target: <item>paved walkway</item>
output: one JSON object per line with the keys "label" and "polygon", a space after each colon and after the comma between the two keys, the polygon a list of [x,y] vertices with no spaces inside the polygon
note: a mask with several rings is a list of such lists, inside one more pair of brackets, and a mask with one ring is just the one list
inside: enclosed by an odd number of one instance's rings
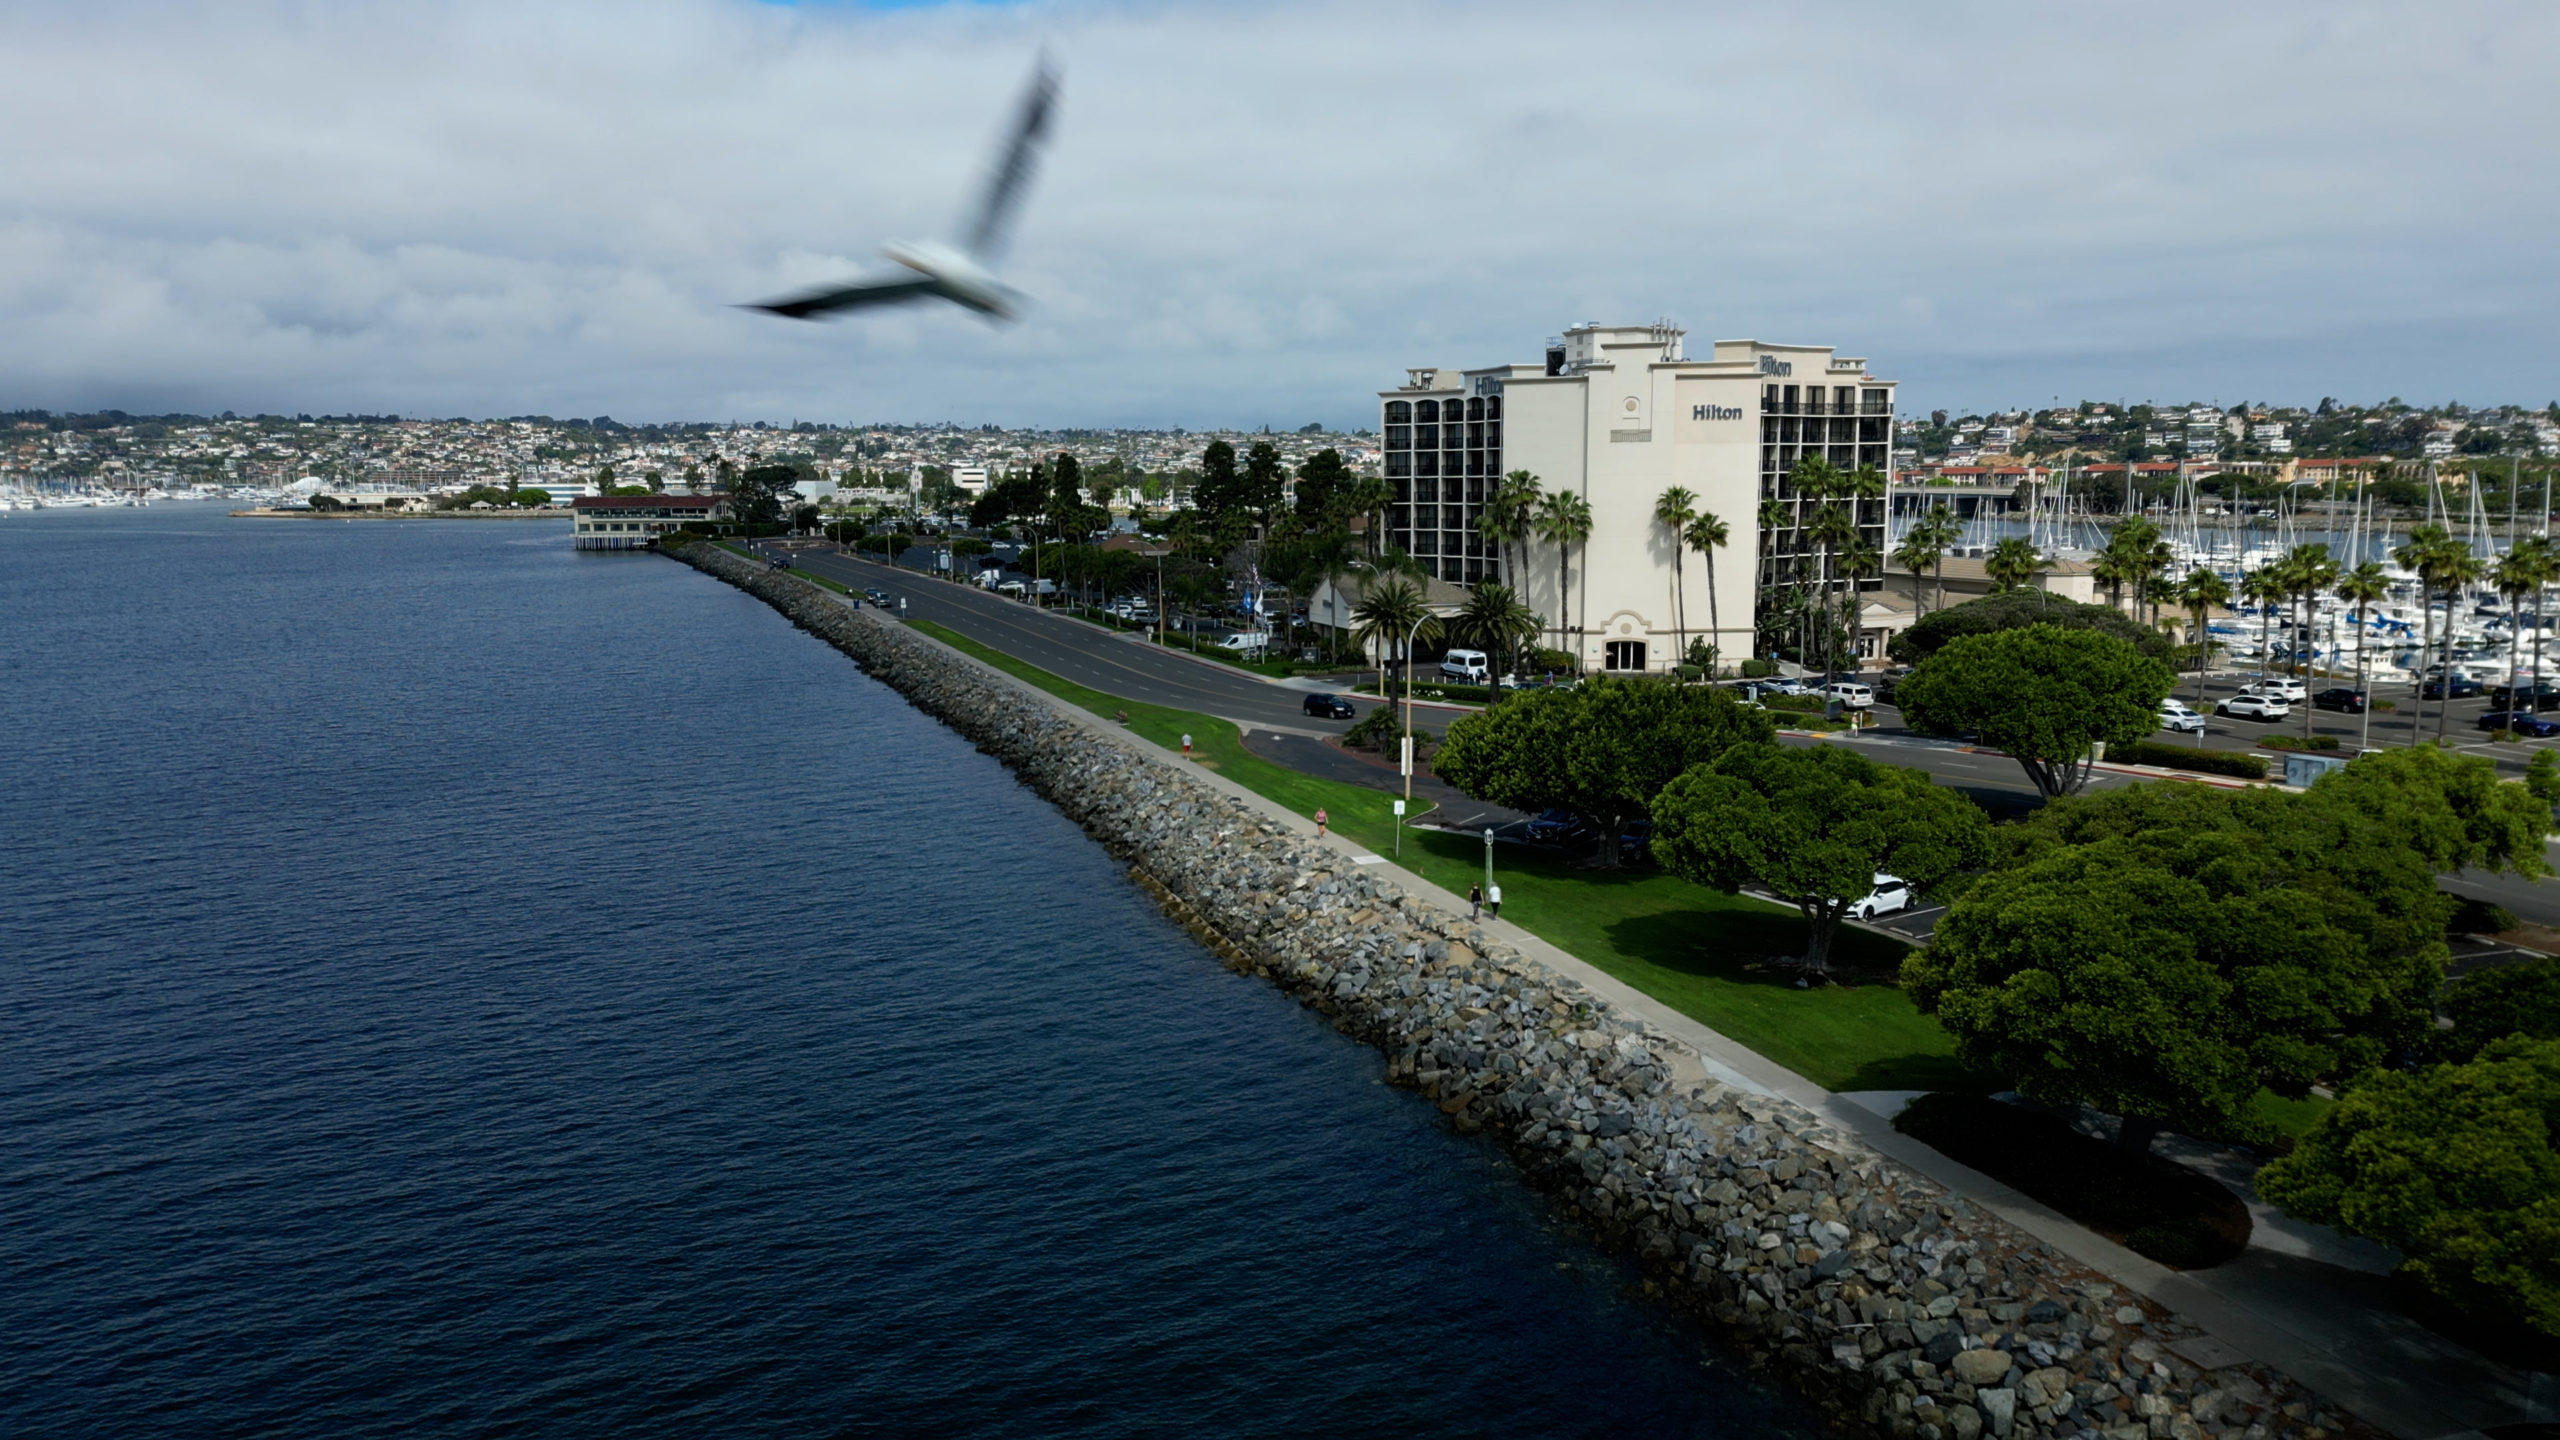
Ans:
{"label": "paved walkway", "polygon": [[[1961,1165],[1890,1127],[1890,1097],[1832,1093],[1510,922],[1493,921],[1480,928],[1693,1049],[1695,1064],[1674,1066],[1675,1075],[1693,1081],[1708,1079],[1793,1101],[1878,1152],[1986,1207],[2075,1260],[2182,1314],[2210,1334],[2206,1343],[2182,1342],[2182,1350],[2207,1368],[2248,1358],[2276,1367],[2377,1426],[2410,1440],[2462,1440],[2490,1427],[2532,1420],[2560,1422],[2560,1385],[2489,1362],[2405,1319],[2389,1300],[2382,1276],[2325,1262],[2320,1247],[2306,1244],[2306,1255],[2262,1247],[2211,1271],[2173,1272],[2124,1248],[1990,1177]],[[1465,914],[1465,900],[1336,834],[1322,842],[1457,919]],[[1100,736],[1162,760],[1167,752],[1101,718],[987,667],[999,679],[1043,700]],[[1313,838],[1313,822],[1205,769],[1197,777],[1287,828]]]}

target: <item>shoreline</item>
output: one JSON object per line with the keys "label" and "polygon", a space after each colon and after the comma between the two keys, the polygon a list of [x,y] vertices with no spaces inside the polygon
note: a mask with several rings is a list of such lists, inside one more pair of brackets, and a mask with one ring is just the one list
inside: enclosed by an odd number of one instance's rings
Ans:
{"label": "shoreline", "polygon": [[380,509],[350,509],[333,511],[289,510],[266,507],[227,511],[230,518],[332,520],[499,520],[515,521],[549,519],[566,521],[572,518],[569,511],[550,508],[475,511],[465,510],[392,511]]}
{"label": "shoreline", "polygon": [[853,610],[817,587],[700,544],[672,556],[764,600],[994,757],[1133,867],[1134,879],[1232,968],[1261,976],[1384,1054],[1389,1082],[1421,1091],[1463,1133],[1491,1132],[1529,1183],[1554,1197],[1604,1245],[1640,1259],[1655,1291],[1701,1319],[1844,1430],[1871,1435],[2009,1436],[2378,1434],[2145,1298],[1782,1097],[1743,1084],[1688,1045],[1622,1013],[1598,992],[1388,880],[1343,846],[1315,839],[1309,823],[1233,793],[1135,738],[871,610]]}

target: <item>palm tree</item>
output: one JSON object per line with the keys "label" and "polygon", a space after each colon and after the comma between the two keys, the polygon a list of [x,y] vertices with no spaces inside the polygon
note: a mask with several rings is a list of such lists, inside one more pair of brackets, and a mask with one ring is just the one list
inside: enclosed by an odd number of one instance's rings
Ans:
{"label": "palm tree", "polygon": [[1570,654],[1577,673],[1581,662],[1580,645],[1571,643],[1568,596],[1568,557],[1573,547],[1588,543],[1593,525],[1591,508],[1586,498],[1568,490],[1560,489],[1545,496],[1538,506],[1535,523],[1538,538],[1557,547],[1559,564],[1558,625],[1559,647]]}
{"label": "palm tree", "polygon": [[1912,576],[1914,584],[1915,621],[1925,617],[1926,608],[1921,589],[1923,574],[1937,559],[1939,552],[1933,544],[1926,524],[1916,525],[1907,532],[1892,554],[1892,562],[1906,569]]}
{"label": "palm tree", "polygon": [[[2317,594],[2338,580],[2340,569],[2325,544],[2308,543],[2295,546],[2281,564],[2292,597],[2300,600],[2294,611],[2290,649],[2303,640],[2312,627],[2311,617]],[[2307,702],[2303,707],[2303,729],[2306,742],[2312,738],[2312,708]]]}
{"label": "palm tree", "polygon": [[2444,691],[2445,703],[2440,704],[2437,743],[2441,747],[2445,741],[2452,688],[2452,663],[2450,658],[2454,637],[2453,616],[2461,594],[2479,580],[2487,568],[2484,563],[2463,541],[2449,541],[2438,556],[2437,576],[2445,591],[2447,599],[2447,621],[2443,645]]}
{"label": "palm tree", "polygon": [[1759,644],[1762,625],[1769,625],[1770,643],[1763,647],[1773,653],[1778,649],[1774,638],[1784,633],[1772,617],[1782,612],[1784,607],[1771,605],[1771,593],[1776,587],[1770,581],[1776,567],[1772,563],[1778,534],[1788,527],[1789,511],[1785,502],[1772,497],[1760,500],[1757,513],[1759,548],[1756,564],[1754,619],[1755,646]]}
{"label": "palm tree", "polygon": [[1821,567],[1817,578],[1821,588],[1821,603],[1826,619],[1824,642],[1826,678],[1836,667],[1836,648],[1831,643],[1834,632],[1827,619],[1835,610],[1834,585],[1838,574],[1836,559],[1839,552],[1858,541],[1859,534],[1851,512],[1840,504],[1830,502],[1817,511],[1807,529],[1807,534],[1818,546]]}
{"label": "palm tree", "polygon": [[1545,621],[1528,607],[1510,587],[1494,582],[1485,582],[1475,586],[1465,607],[1447,623],[1456,636],[1489,650],[1492,663],[1494,701],[1501,699],[1501,676],[1507,672],[1502,662],[1505,653],[1522,640],[1534,638],[1543,627]]}
{"label": "palm tree", "polygon": [[[2442,526],[2430,523],[2413,527],[2405,543],[2391,552],[2391,558],[2402,567],[2419,575],[2421,586],[2422,627],[2421,657],[2433,654],[2433,614],[2434,566],[2442,549],[2453,542]],[[2413,692],[2410,735],[2412,745],[2416,743],[2423,707],[2423,659]]]}
{"label": "palm tree", "polygon": [[1340,500],[1348,513],[1363,517],[1366,547],[1372,560],[1378,555],[1381,547],[1384,511],[1393,503],[1394,491],[1389,482],[1380,476],[1362,475],[1350,483]]}
{"label": "palm tree", "polygon": [[1713,680],[1721,645],[1720,611],[1716,590],[1714,553],[1730,543],[1730,529],[1726,522],[1711,512],[1700,511],[1687,527],[1683,536],[1686,547],[1700,552],[1706,561],[1712,626],[1716,638],[1711,644],[1707,679]]}
{"label": "palm tree", "polygon": [[2356,664],[2356,689],[2365,704],[2360,748],[2366,748],[2370,739],[2371,698],[2367,692],[2366,627],[2366,607],[2388,595],[2389,584],[2379,563],[2368,561],[2342,573],[2333,584],[2333,594],[2354,606],[2357,645]]}
{"label": "palm tree", "polygon": [[1852,540],[1842,548],[1838,561],[1839,572],[1850,584],[1840,601],[1834,636],[1844,633],[1848,636],[1853,652],[1861,629],[1858,623],[1860,616],[1855,580],[1882,572],[1884,558],[1879,551],[1861,537]]}
{"label": "palm tree", "polygon": [[2535,595],[2537,621],[2532,668],[2532,682],[2539,707],[2544,634],[2548,610],[2543,592],[2550,582],[2560,578],[2560,549],[2556,549],[2548,536],[2534,535],[2520,540],[2514,548],[2529,552],[2534,558],[2538,571]]}
{"label": "palm tree", "polygon": [[[2537,557],[2520,542],[2491,566],[2489,578],[2494,589],[2509,605],[2509,647],[2506,674],[2510,710],[2514,708],[2514,640],[2519,626],[2522,600],[2539,587],[2542,578]],[[2531,708],[2538,708],[2539,698],[2537,693]]]}
{"label": "palm tree", "polygon": [[[1364,645],[1378,645],[1381,697],[1386,697],[1385,665],[1387,644],[1393,643],[1401,653],[1409,638],[1436,638],[1440,632],[1439,620],[1428,607],[1422,586],[1404,575],[1390,574],[1374,580],[1352,612],[1356,638]],[[1403,654],[1405,685],[1408,706],[1412,688],[1412,668],[1409,654]]]}
{"label": "palm tree", "polygon": [[2027,539],[2013,536],[1998,541],[1984,561],[1984,573],[1996,592],[2002,593],[2022,587],[2036,575],[2053,568],[2055,563],[2051,558],[2038,553]]}
{"label": "palm tree", "polygon": [[2257,609],[2261,622],[2260,671],[2263,676],[2272,662],[2272,612],[2290,593],[2290,583],[2283,573],[2283,563],[2278,561],[2261,565],[2245,574],[2239,586],[2239,595]]}
{"label": "palm tree", "polygon": [[1686,658],[1684,557],[1686,529],[1696,516],[1694,493],[1685,487],[1674,486],[1664,490],[1658,497],[1652,513],[1653,522],[1670,530],[1675,567],[1675,653]]}
{"label": "palm tree", "polygon": [[1493,487],[1478,518],[1477,532],[1496,546],[1502,583],[1516,586],[1518,573],[1511,563],[1510,548],[1515,545],[1524,545],[1532,532],[1540,491],[1537,476],[1525,470],[1515,470],[1502,477]]}
{"label": "palm tree", "polygon": [[[2231,598],[2231,587],[2219,574],[2208,567],[2196,566],[2177,588],[2178,601],[2192,617],[2192,638],[2196,647],[2197,707],[2200,712],[2205,706],[2204,684],[2212,645],[2208,628],[2210,612],[2228,605]],[[2204,741],[2200,729],[2196,736],[2200,747]]]}

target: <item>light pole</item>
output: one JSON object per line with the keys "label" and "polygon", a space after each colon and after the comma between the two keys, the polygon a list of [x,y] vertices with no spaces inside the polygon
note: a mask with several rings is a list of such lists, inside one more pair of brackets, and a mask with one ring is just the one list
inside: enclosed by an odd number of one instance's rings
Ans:
{"label": "light pole", "polygon": [[1436,618],[1426,608],[1409,629],[1402,648],[1402,658],[1405,665],[1404,733],[1401,739],[1405,798],[1408,802],[1412,799],[1413,749],[1411,651],[1420,627]]}
{"label": "light pole", "polygon": [[1492,893],[1494,882],[1494,854],[1495,830],[1489,827],[1483,831],[1485,847],[1485,885],[1488,896]]}

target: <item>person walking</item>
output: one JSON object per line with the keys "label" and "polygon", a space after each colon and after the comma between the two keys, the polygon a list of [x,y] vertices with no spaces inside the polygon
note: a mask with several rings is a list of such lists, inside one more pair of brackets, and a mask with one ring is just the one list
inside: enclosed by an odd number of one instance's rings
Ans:
{"label": "person walking", "polygon": [[1328,817],[1327,812],[1320,807],[1313,816],[1318,837],[1322,838],[1327,834]]}
{"label": "person walking", "polygon": [[1489,887],[1487,894],[1487,908],[1489,918],[1498,920],[1502,897],[1501,887],[1496,884]]}
{"label": "person walking", "polygon": [[1481,919],[1485,895],[1481,884],[1471,886],[1468,898],[1471,906],[1470,920]]}

